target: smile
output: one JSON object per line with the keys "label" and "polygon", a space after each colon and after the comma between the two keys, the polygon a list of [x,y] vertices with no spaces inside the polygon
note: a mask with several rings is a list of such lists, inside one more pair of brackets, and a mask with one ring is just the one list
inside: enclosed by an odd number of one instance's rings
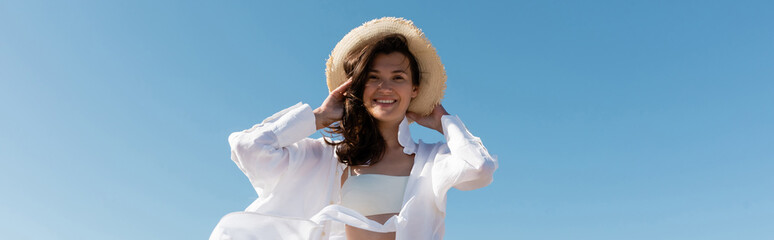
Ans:
{"label": "smile", "polygon": [[395,100],[374,100],[378,103],[382,103],[387,104],[395,103],[397,101]]}

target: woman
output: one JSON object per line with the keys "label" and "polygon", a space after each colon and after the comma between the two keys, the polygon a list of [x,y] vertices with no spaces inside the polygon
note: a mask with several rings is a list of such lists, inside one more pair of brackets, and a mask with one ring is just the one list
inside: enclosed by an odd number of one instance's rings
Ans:
{"label": "woman", "polygon": [[[443,239],[446,193],[452,187],[462,190],[471,190],[489,185],[498,161],[488,153],[479,139],[473,136],[456,116],[449,115],[439,103],[444,91],[446,75],[435,50],[419,29],[409,21],[397,18],[381,18],[366,23],[350,32],[337,44],[328,61],[326,72],[330,95],[313,111],[309,105],[300,103],[276,114],[250,129],[229,135],[233,160],[248,177],[260,197],[244,211],[225,215],[211,235],[212,239]],[[444,135],[447,143],[414,143],[409,132],[409,119]],[[330,126],[329,132],[340,136],[341,140],[305,138],[316,131]]]}

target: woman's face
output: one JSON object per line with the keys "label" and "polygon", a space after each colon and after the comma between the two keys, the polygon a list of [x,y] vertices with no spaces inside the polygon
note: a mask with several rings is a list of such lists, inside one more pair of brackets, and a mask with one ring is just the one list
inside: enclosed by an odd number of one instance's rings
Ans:
{"label": "woman's face", "polygon": [[363,96],[364,104],[369,113],[375,118],[381,122],[402,122],[411,100],[417,96],[417,88],[413,86],[411,78],[412,74],[409,63],[409,59],[399,52],[393,52],[389,54],[380,53],[375,56],[372,67],[369,70],[367,81],[365,85]]}

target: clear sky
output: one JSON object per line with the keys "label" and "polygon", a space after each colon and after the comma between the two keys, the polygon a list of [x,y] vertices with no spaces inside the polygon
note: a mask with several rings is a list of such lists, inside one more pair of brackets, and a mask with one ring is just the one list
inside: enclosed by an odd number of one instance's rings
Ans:
{"label": "clear sky", "polygon": [[[206,239],[223,214],[242,210],[258,196],[230,157],[227,135],[250,127],[276,112],[301,101],[317,107],[327,95],[323,65],[333,47],[349,30],[371,19],[397,15],[414,21],[435,45],[448,73],[448,87],[443,103],[448,111],[459,116],[501,162],[492,185],[466,193],[455,189],[449,194],[446,239],[774,239],[774,13],[772,1],[579,1],[439,2],[421,1],[366,3],[359,1],[313,1],[293,4],[249,1],[55,1],[1,0],[0,5],[0,231],[5,239]],[[415,140],[438,141],[443,136],[414,125]]]}

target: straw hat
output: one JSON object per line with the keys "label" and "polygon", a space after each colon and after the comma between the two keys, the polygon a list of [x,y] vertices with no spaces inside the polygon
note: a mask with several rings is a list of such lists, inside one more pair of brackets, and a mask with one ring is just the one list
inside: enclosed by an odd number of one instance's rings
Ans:
{"label": "straw hat", "polygon": [[413,25],[412,21],[401,18],[389,17],[384,17],[370,21],[352,30],[339,41],[331,53],[326,64],[326,75],[329,92],[335,89],[347,80],[344,68],[345,57],[352,51],[361,49],[365,44],[375,42],[387,35],[397,33],[406,37],[409,50],[415,57],[421,72],[421,76],[418,95],[410,103],[408,110],[423,115],[429,115],[443,97],[446,86],[446,75],[444,67],[435,49],[420,29]]}

